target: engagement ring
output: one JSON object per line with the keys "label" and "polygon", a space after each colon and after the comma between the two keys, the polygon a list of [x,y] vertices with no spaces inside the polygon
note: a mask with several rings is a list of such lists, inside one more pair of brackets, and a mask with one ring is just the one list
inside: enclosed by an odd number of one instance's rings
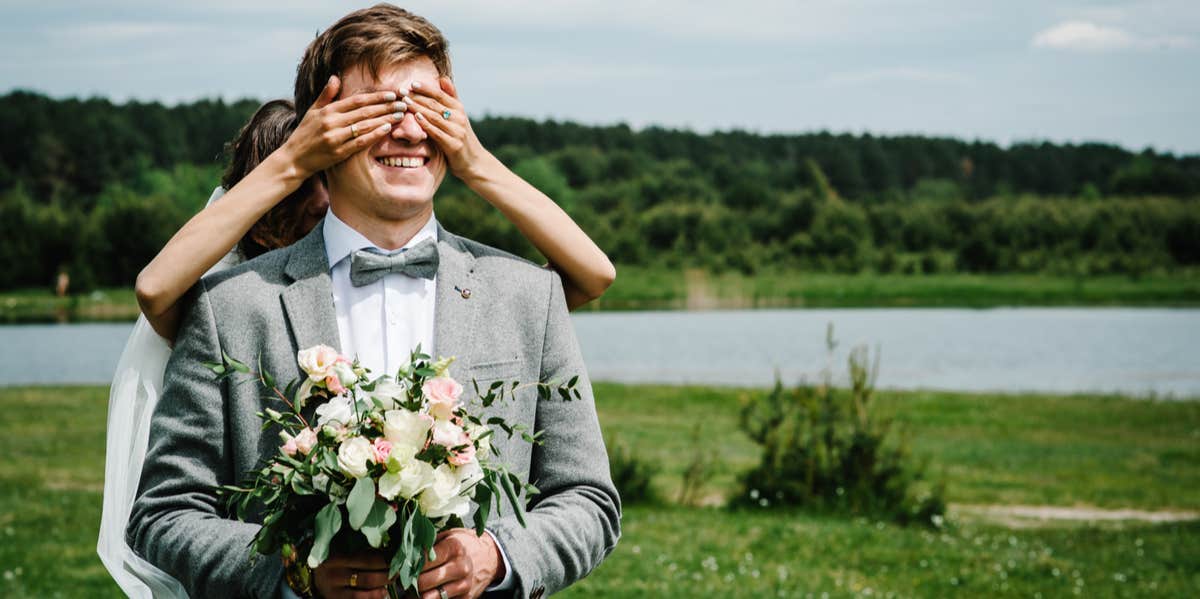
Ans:
{"label": "engagement ring", "polygon": [[449,597],[447,593],[443,587],[439,585],[437,588],[439,596],[439,599],[448,599]]}
{"label": "engagement ring", "polygon": [[357,579],[358,573],[352,573],[349,578],[349,588],[357,588]]}
{"label": "engagement ring", "polygon": [[452,116],[452,112],[451,111],[447,109],[442,112],[442,115],[445,120],[449,120]]}
{"label": "engagement ring", "polygon": [[358,135],[357,129],[355,124],[351,124],[349,128],[352,136],[352,138],[356,138]]}

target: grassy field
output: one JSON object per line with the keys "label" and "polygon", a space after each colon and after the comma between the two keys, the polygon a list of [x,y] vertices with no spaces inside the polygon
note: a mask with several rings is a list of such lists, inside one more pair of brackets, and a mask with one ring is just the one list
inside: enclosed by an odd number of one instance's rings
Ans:
{"label": "grassy field", "polygon": [[88,294],[57,297],[49,290],[24,289],[0,292],[0,323],[107,321],[131,321],[136,319],[140,312],[132,289],[119,288],[115,289],[98,290]]}
{"label": "grassy field", "polygon": [[[748,308],[760,307],[913,307],[1078,306],[1200,306],[1200,273],[1149,275],[1136,279],[1125,276],[1066,277],[1047,275],[991,275],[945,274],[914,275],[840,274],[765,271],[749,276],[733,273],[714,275],[698,271],[681,271],[621,266],[616,284],[599,300],[583,308],[589,310]],[[138,314],[135,297],[130,289],[107,289],[84,295],[57,299],[49,290],[20,290],[0,292],[0,323],[100,320],[133,320]]]}
{"label": "grassy field", "polygon": [[[664,502],[627,508],[622,543],[599,570],[562,596],[645,597],[649,596],[778,597],[862,596],[885,597],[999,596],[1182,597],[1200,588],[1200,524],[1062,524],[1015,529],[964,515],[951,517],[944,529],[932,531],[869,521],[774,512],[739,512],[672,504],[686,456],[705,447],[720,447],[725,460],[704,491],[715,500],[734,492],[736,473],[757,460],[756,448],[737,432],[738,397],[753,390],[599,384],[596,389],[602,423],[611,437],[664,468],[656,483]],[[880,408],[901,423],[917,455],[929,460],[932,477],[946,482],[948,499],[957,504],[1045,504],[1157,510],[1200,510],[1200,402],[1166,402],[1090,396],[994,395],[913,392],[881,392]],[[94,553],[101,501],[106,389],[100,387],[0,388],[0,520],[0,597],[119,597]],[[701,448],[690,436],[700,426]]]}
{"label": "grassy field", "polygon": [[589,309],[690,309],[775,307],[930,307],[1059,306],[1063,305],[1200,306],[1200,273],[1192,272],[1170,275],[1147,275],[1137,279],[1119,275],[1079,277],[1047,275],[1000,274],[990,275],[954,274],[903,275],[899,274],[842,274],[766,271],[749,276],[736,273],[713,275],[697,271],[674,271],[621,266],[615,285]]}

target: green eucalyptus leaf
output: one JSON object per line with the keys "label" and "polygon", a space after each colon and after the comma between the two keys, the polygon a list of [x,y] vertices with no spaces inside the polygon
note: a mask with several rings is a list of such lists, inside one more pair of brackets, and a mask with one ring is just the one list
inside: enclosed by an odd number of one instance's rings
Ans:
{"label": "green eucalyptus leaf", "polygon": [[393,556],[389,566],[389,578],[399,577],[402,588],[409,589],[415,581],[417,574],[413,567],[418,554],[414,549],[414,515],[416,510],[410,508],[408,516],[404,522],[396,552]]}
{"label": "green eucalyptus leaf", "polygon": [[516,518],[522,527],[526,526],[523,507],[519,500],[511,479],[516,479],[515,475],[510,474],[507,476],[500,476],[500,480],[501,486],[505,494],[508,498],[513,507]]}
{"label": "green eucalyptus leaf", "polygon": [[396,521],[396,514],[385,501],[377,499],[372,506],[370,511],[360,530],[366,538],[371,547],[380,548],[387,540],[387,532]]}
{"label": "green eucalyptus leaf", "polygon": [[474,527],[477,536],[481,536],[484,532],[486,523],[490,514],[493,498],[492,489],[486,484],[479,484],[476,487],[473,499],[477,503],[478,507],[474,515]]}
{"label": "green eucalyptus leaf", "polygon": [[356,480],[347,500],[348,520],[352,529],[360,531],[373,506],[376,492],[373,479],[369,477],[364,477]]}
{"label": "green eucalyptus leaf", "polygon": [[320,510],[315,519],[315,535],[312,548],[307,559],[307,565],[311,568],[317,568],[328,556],[330,542],[342,526],[342,517],[340,509],[336,504],[330,503]]}
{"label": "green eucalyptus leaf", "polygon": [[428,555],[431,560],[436,559],[432,551],[432,548],[436,539],[436,528],[431,520],[423,514],[418,511],[414,510],[414,543],[419,550],[418,553],[423,556]]}
{"label": "green eucalyptus leaf", "polygon": [[260,375],[263,381],[264,386],[268,388],[274,388],[276,384],[274,377],[264,368],[262,361],[262,355],[260,353],[258,359],[258,366]]}

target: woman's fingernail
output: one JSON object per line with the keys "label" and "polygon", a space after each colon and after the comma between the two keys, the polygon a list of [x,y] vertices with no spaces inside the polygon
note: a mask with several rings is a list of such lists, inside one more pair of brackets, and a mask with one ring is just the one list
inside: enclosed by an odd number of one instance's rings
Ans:
{"label": "woman's fingernail", "polygon": [[405,103],[397,101],[392,106],[393,110],[399,112],[403,111],[407,109],[407,105]]}
{"label": "woman's fingernail", "polygon": [[386,132],[391,130],[392,126],[390,123],[384,123],[381,127],[382,130]]}
{"label": "woman's fingernail", "polygon": [[388,101],[392,101],[396,100],[397,96],[394,92],[386,92],[385,95],[385,100]]}
{"label": "woman's fingernail", "polygon": [[412,99],[408,96],[407,95],[402,98],[403,102],[407,104],[413,104],[413,103]]}
{"label": "woman's fingernail", "polygon": [[420,82],[414,81],[412,84],[412,88],[416,89],[421,87],[421,86]]}
{"label": "woman's fingernail", "polygon": [[404,112],[394,112],[392,116],[394,120],[395,120],[399,121],[403,119],[405,114]]}

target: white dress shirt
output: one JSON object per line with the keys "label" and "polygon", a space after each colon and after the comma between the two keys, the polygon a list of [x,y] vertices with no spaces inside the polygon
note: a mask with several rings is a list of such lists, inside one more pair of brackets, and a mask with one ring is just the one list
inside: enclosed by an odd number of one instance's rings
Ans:
{"label": "white dress shirt", "polygon": [[[357,357],[361,365],[369,369],[373,378],[382,374],[394,375],[397,368],[406,363],[412,350],[419,344],[424,352],[432,355],[433,343],[436,289],[436,279],[422,279],[400,274],[389,274],[372,283],[357,288],[350,281],[351,255],[358,250],[374,250],[386,255],[389,251],[377,247],[360,233],[344,223],[330,209],[324,222],[323,229],[332,282],[335,309],[342,353],[351,358]],[[436,241],[437,224],[432,215],[425,224],[402,249],[407,249],[428,238]]]}
{"label": "white dress shirt", "polygon": [[[323,231],[330,270],[336,316],[342,353],[352,358],[357,357],[361,365],[369,369],[371,378],[384,374],[394,375],[397,369],[408,361],[411,351],[419,343],[423,352],[432,356],[433,350],[436,295],[436,279],[424,279],[389,273],[377,281],[357,288],[350,281],[351,255],[356,251],[366,249],[386,254],[391,252],[379,248],[357,231],[339,219],[330,208],[324,221]],[[437,240],[437,222],[433,215],[402,249],[408,249],[427,239]],[[505,568],[504,580],[486,590],[505,590],[515,585],[506,553],[490,531],[486,531],[495,541]],[[284,580],[284,598],[296,597]]]}

